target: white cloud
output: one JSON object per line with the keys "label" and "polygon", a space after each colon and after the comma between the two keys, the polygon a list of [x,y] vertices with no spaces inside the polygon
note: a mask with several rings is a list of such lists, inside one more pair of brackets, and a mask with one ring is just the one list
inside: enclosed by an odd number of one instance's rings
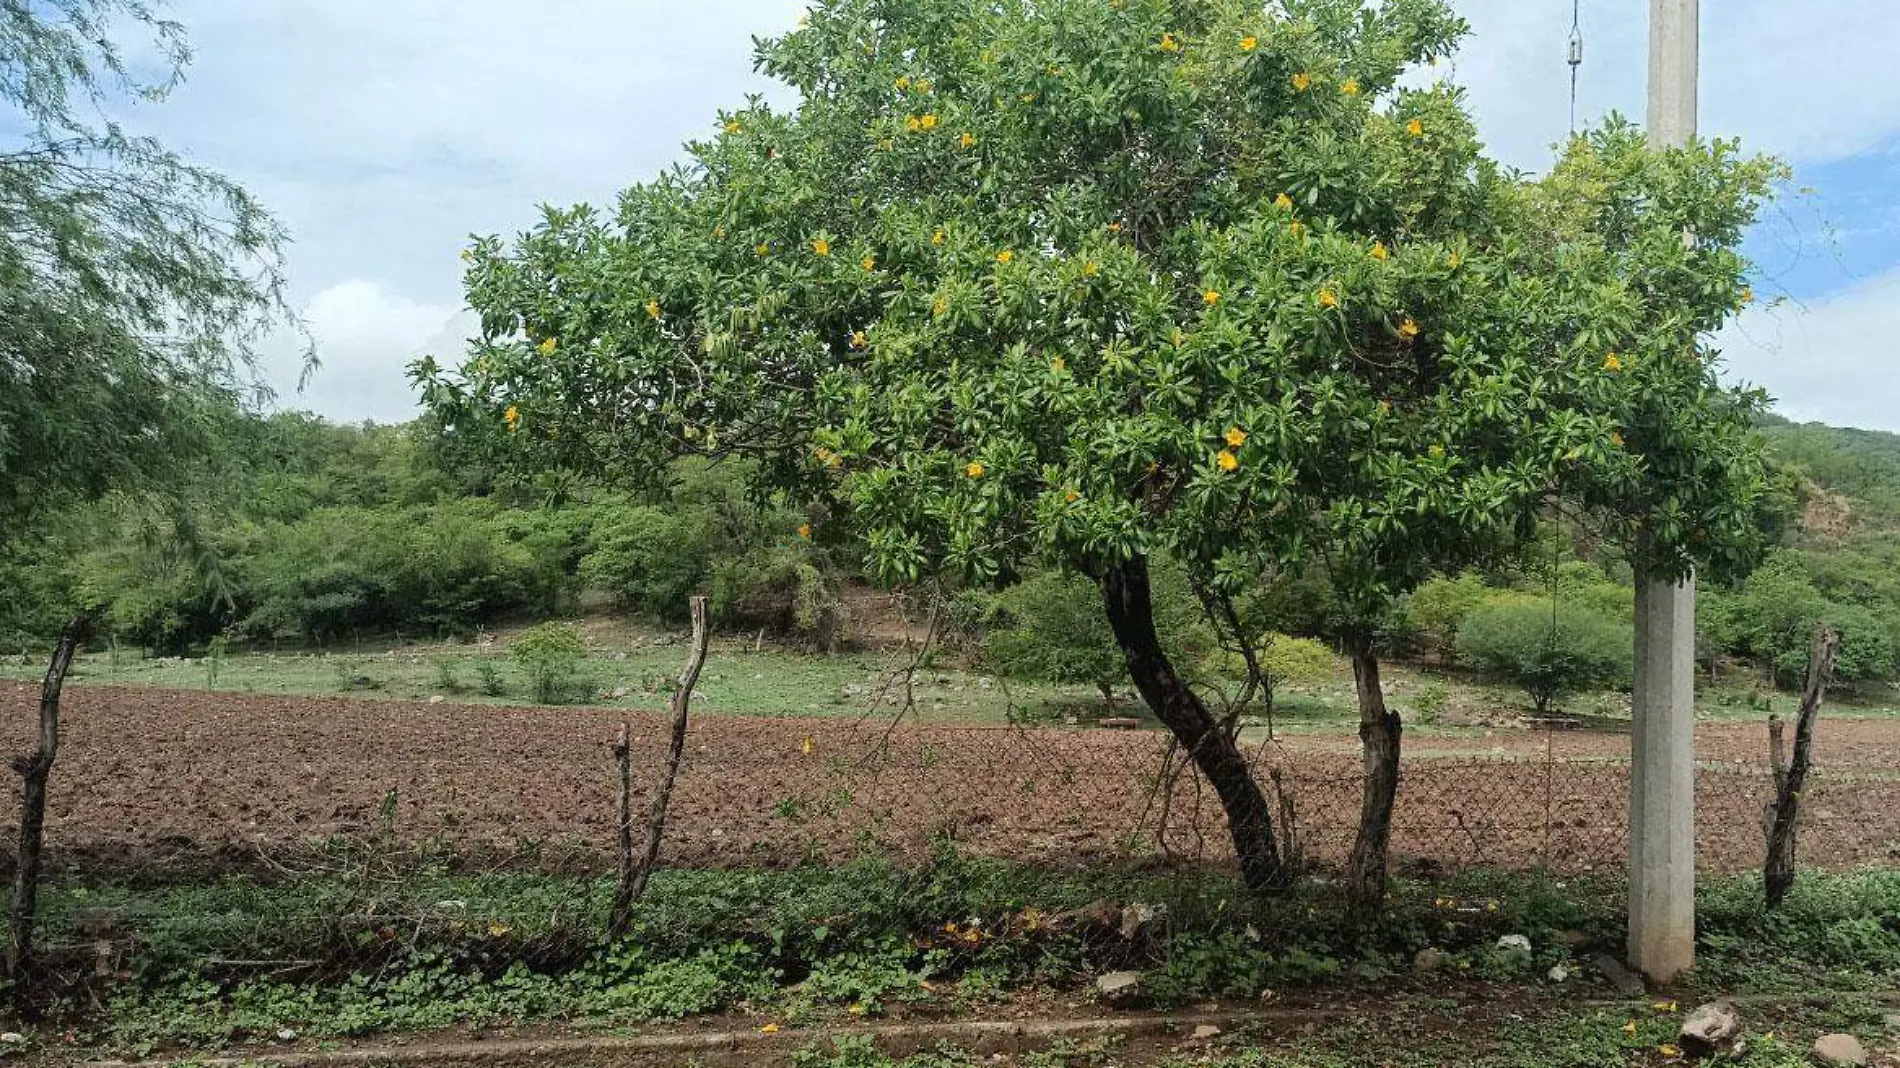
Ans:
{"label": "white cloud", "polygon": [[1724,350],[1730,377],[1766,388],[1778,401],[1777,410],[1791,418],[1900,432],[1900,375],[1894,372],[1893,350],[1900,344],[1900,269],[1895,269],[1842,292],[1804,305],[1786,302],[1748,309],[1717,338]]}
{"label": "white cloud", "polygon": [[472,314],[450,306],[422,303],[388,292],[374,282],[353,278],[318,293],[301,312],[322,364],[313,371],[301,394],[296,386],[303,369],[299,342],[283,335],[265,346],[265,371],[282,407],[307,409],[344,423],[367,419],[383,422],[403,421],[414,416],[416,405],[405,372],[410,361],[424,352],[434,352],[446,360],[456,360],[475,326]]}

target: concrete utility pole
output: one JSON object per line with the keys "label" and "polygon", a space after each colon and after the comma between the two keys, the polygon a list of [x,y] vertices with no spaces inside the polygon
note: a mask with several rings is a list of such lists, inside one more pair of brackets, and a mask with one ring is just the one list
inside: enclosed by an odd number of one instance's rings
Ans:
{"label": "concrete utility pole", "polygon": [[[1695,594],[1693,577],[1681,583],[1639,576],[1636,583],[1632,761],[1631,772],[1628,954],[1630,966],[1659,982],[1669,982],[1694,964],[1695,823],[1694,818],[1694,684]],[[1698,0],[1651,0],[1647,130],[1652,145],[1660,147],[1685,145],[1696,133],[1699,36]]]}

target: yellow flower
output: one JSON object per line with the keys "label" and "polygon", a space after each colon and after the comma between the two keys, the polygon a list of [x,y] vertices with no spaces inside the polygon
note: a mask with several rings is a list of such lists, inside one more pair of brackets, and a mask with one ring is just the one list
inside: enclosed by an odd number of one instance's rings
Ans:
{"label": "yellow flower", "polygon": [[763,1034],[777,1034],[780,1030],[780,1025],[774,1021],[761,1027],[759,1031]]}
{"label": "yellow flower", "polygon": [[1638,1026],[1635,1020],[1629,1020],[1621,1029],[1624,1033],[1634,1035],[1638,1029]]}
{"label": "yellow flower", "polygon": [[544,355],[552,354],[557,349],[557,342],[555,338],[550,337],[539,343],[538,350]]}
{"label": "yellow flower", "polygon": [[924,93],[930,93],[932,90],[932,83],[927,79],[920,79],[914,83],[917,90]]}
{"label": "yellow flower", "polygon": [[1258,47],[1258,37],[1251,35],[1240,38],[1239,47],[1243,52],[1252,52]]}
{"label": "yellow flower", "polygon": [[1297,220],[1290,224],[1289,233],[1297,240],[1303,240],[1306,232],[1306,226]]}
{"label": "yellow flower", "polygon": [[1233,448],[1241,448],[1248,439],[1248,434],[1237,426],[1233,426],[1226,431],[1223,438],[1227,445]]}
{"label": "yellow flower", "polygon": [[1217,454],[1216,461],[1220,469],[1224,471],[1233,471],[1240,465],[1237,457],[1231,450],[1223,449]]}
{"label": "yellow flower", "polygon": [[473,259],[473,254],[471,250],[467,249],[463,249],[460,253],[460,257],[463,262],[471,262]]}
{"label": "yellow flower", "polygon": [[1339,304],[1338,296],[1331,288],[1319,290],[1317,299],[1320,306],[1328,309],[1337,308]]}
{"label": "yellow flower", "polygon": [[1290,211],[1294,209],[1294,202],[1288,193],[1282,192],[1276,196],[1273,203],[1276,208],[1283,210]]}
{"label": "yellow flower", "polygon": [[1612,444],[1619,448],[1624,447],[1626,443],[1623,435],[1618,431],[1613,431],[1610,437]]}
{"label": "yellow flower", "polygon": [[849,343],[851,348],[858,349],[863,349],[867,347],[868,341],[865,331],[859,330],[851,334]]}
{"label": "yellow flower", "polygon": [[1448,253],[1446,262],[1449,269],[1455,270],[1461,267],[1463,261],[1462,254],[1455,250]]}
{"label": "yellow flower", "polygon": [[814,744],[811,736],[807,736],[802,740],[801,749],[802,754],[810,756],[814,749]]}
{"label": "yellow flower", "polygon": [[1401,339],[1407,342],[1414,340],[1420,333],[1419,323],[1408,317],[1403,320],[1398,329],[1398,334]]}
{"label": "yellow flower", "polygon": [[1435,459],[1442,459],[1446,454],[1446,448],[1441,444],[1434,443],[1429,447],[1428,452],[1431,457]]}
{"label": "yellow flower", "polygon": [[1070,488],[1065,491],[1064,500],[1068,503],[1074,503],[1080,499],[1081,495],[1077,489]]}
{"label": "yellow flower", "polygon": [[908,116],[905,123],[907,131],[912,132],[918,132],[922,127],[920,118],[916,116]]}
{"label": "yellow flower", "polygon": [[1295,90],[1302,92],[1306,91],[1312,86],[1312,78],[1310,73],[1302,71],[1293,75],[1291,79],[1291,83]]}
{"label": "yellow flower", "polygon": [[1081,273],[1084,278],[1093,277],[1099,273],[1099,266],[1094,260],[1089,260],[1084,262],[1081,268]]}
{"label": "yellow flower", "polygon": [[868,255],[861,260],[861,265],[862,269],[868,272],[875,269],[875,257]]}
{"label": "yellow flower", "polygon": [[1179,50],[1179,45],[1172,34],[1164,34],[1161,39],[1159,45],[1160,50],[1171,53]]}
{"label": "yellow flower", "polygon": [[651,299],[643,306],[650,318],[657,320],[661,318],[661,307],[657,300]]}
{"label": "yellow flower", "polygon": [[1411,137],[1418,138],[1422,137],[1424,133],[1423,121],[1417,118],[1413,118],[1406,124],[1406,131]]}
{"label": "yellow flower", "polygon": [[996,258],[999,263],[1008,264],[1013,260],[1014,254],[1012,250],[1006,249],[998,252]]}
{"label": "yellow flower", "polygon": [[724,128],[724,132],[729,135],[735,135],[742,132],[742,126],[737,120],[726,122]]}
{"label": "yellow flower", "polygon": [[976,139],[972,133],[966,131],[960,137],[959,142],[962,148],[967,149],[971,147],[975,144]]}
{"label": "yellow flower", "polygon": [[1113,233],[1120,233],[1123,228],[1121,222],[1111,222],[1107,224],[1107,229]]}
{"label": "yellow flower", "polygon": [[910,88],[911,84],[911,79],[907,76],[900,76],[895,81],[895,87],[899,90],[906,90]]}
{"label": "yellow flower", "polygon": [[518,408],[511,404],[504,412],[504,420],[510,432],[515,432],[518,428],[520,420],[520,414]]}
{"label": "yellow flower", "polygon": [[1222,296],[1218,291],[1210,289],[1203,293],[1202,298],[1204,304],[1211,307],[1218,304]]}
{"label": "yellow flower", "polygon": [[946,234],[944,230],[940,229],[936,229],[931,238],[931,244],[934,246],[940,246],[944,244],[946,240]]}
{"label": "yellow flower", "polygon": [[968,478],[975,479],[981,478],[986,472],[985,466],[979,462],[973,461],[966,465],[964,472]]}
{"label": "yellow flower", "polygon": [[847,1012],[853,1015],[862,1016],[866,1014],[868,1008],[861,1002],[855,1002],[847,1007]]}
{"label": "yellow flower", "polygon": [[1744,287],[1740,295],[1741,303],[1745,305],[1750,304],[1754,301],[1755,297],[1751,287]]}
{"label": "yellow flower", "polygon": [[933,316],[940,317],[947,313],[949,309],[948,298],[945,296],[938,296],[933,303],[932,310]]}
{"label": "yellow flower", "polygon": [[1357,96],[1360,92],[1360,86],[1356,79],[1348,79],[1339,86],[1341,94],[1349,96]]}
{"label": "yellow flower", "polygon": [[812,239],[811,246],[815,254],[821,257],[828,257],[830,253],[830,245],[827,239],[821,238]]}
{"label": "yellow flower", "polygon": [[919,124],[922,130],[928,131],[934,129],[938,123],[938,117],[933,113],[925,113],[919,120]]}
{"label": "yellow flower", "polygon": [[1674,1057],[1679,1056],[1681,1051],[1676,1046],[1669,1044],[1659,1044],[1656,1048],[1658,1053],[1665,1057]]}
{"label": "yellow flower", "polygon": [[1389,251],[1382,241],[1375,240],[1371,252],[1372,258],[1383,261],[1389,257]]}
{"label": "yellow flower", "polygon": [[487,930],[490,936],[499,938],[509,933],[511,928],[504,924],[498,921],[493,921],[488,925]]}
{"label": "yellow flower", "polygon": [[1603,371],[1614,373],[1621,371],[1624,366],[1623,362],[1617,353],[1612,351],[1606,357],[1602,366]]}
{"label": "yellow flower", "polygon": [[769,245],[765,242],[759,242],[755,247],[755,253],[762,257],[768,254],[769,250]]}
{"label": "yellow flower", "polygon": [[1032,103],[1036,98],[1036,94],[1032,93],[1023,93],[1020,98],[1023,103]]}
{"label": "yellow flower", "polygon": [[1061,356],[1056,356],[1050,360],[1050,365],[1053,370],[1059,372],[1066,370],[1066,362]]}
{"label": "yellow flower", "polygon": [[798,536],[802,539],[810,540],[812,530],[809,524],[801,524],[797,530]]}

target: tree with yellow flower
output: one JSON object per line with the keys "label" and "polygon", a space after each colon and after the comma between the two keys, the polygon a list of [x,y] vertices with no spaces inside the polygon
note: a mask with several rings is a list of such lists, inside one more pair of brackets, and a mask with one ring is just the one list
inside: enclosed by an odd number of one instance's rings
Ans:
{"label": "tree with yellow flower", "polygon": [[[1546,178],[1519,178],[1485,158],[1456,92],[1405,80],[1427,56],[1450,54],[1466,28],[1443,0],[1290,0],[1283,10],[1196,0],[1161,5],[917,0],[879,7],[879,49],[862,51],[863,0],[819,0],[807,27],[762,47],[762,66],[805,101],[790,112],[748,111],[745,136],[692,146],[697,164],[628,190],[610,218],[583,208],[556,212],[512,246],[478,242],[468,300],[483,316],[482,358],[455,371],[419,366],[431,415],[448,433],[493,426],[506,403],[573,430],[500,442],[519,463],[639,477],[655,460],[697,451],[757,458],[758,487],[824,512],[827,536],[856,538],[884,581],[1003,582],[1038,564],[1087,577],[1136,688],[1218,797],[1246,883],[1266,890],[1284,879],[1268,806],[1231,728],[1195,693],[1157,635],[1153,562],[1178,561],[1214,607],[1281,575],[1314,573],[1330,584],[1357,679],[1368,781],[1346,888],[1368,906],[1381,896],[1402,726],[1380,689],[1379,624],[1396,600],[1435,574],[1512,559],[1556,503],[1588,509],[1682,565],[1746,558],[1748,502],[1760,475],[1744,399],[1721,387],[1708,360],[1673,359],[1734,307],[1746,271],[1735,245],[1775,171],[1724,146],[1656,153],[1616,122],[1574,139]],[[933,81],[932,112],[982,140],[980,160],[948,137],[898,137],[888,151],[860,151],[892,135],[892,84],[900,76]],[[874,277],[810,256],[753,257],[754,244],[796,248],[813,234],[880,265]],[[629,329],[625,293],[656,293],[669,329]],[[554,359],[525,360],[519,331],[565,339]],[[1610,348],[1627,355],[1621,374],[1599,368]],[[1415,140],[1396,116],[1416,117],[1433,135]]]}

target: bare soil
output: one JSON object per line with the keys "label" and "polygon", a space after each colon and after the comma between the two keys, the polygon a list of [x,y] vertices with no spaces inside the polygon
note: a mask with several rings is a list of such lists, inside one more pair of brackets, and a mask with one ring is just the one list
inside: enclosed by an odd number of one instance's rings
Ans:
{"label": "bare soil", "polygon": [[[623,718],[633,723],[637,789],[652,781],[664,729],[662,716],[589,708],[506,707],[252,695],[74,685],[67,690],[64,737],[47,807],[48,858],[56,867],[188,873],[260,866],[327,836],[369,832],[393,790],[396,834],[410,839],[441,838],[464,854],[544,870],[604,870],[614,812],[610,742]],[[694,721],[667,837],[665,862],[693,866],[780,865],[879,848],[913,856],[944,835],[977,853],[1050,864],[1226,859],[1220,809],[1193,775],[1170,777],[1166,736],[1146,731],[915,726],[876,721],[700,715]],[[1475,865],[1583,871],[1621,867],[1626,847],[1627,737],[1614,733],[1496,731],[1482,738],[1412,740],[1394,824],[1394,848],[1402,863],[1450,868]],[[1837,868],[1900,863],[1900,721],[1822,720],[1800,847],[1802,863]],[[1770,794],[1762,726],[1722,722],[1699,726],[1698,847],[1707,871],[1755,868],[1762,853],[1761,811]],[[1270,772],[1277,769],[1308,856],[1335,862],[1349,846],[1360,794],[1356,739],[1322,734],[1257,748],[1260,778],[1274,804]],[[38,688],[0,684],[0,747],[26,749]],[[0,826],[17,820],[17,795],[0,797]]]}

